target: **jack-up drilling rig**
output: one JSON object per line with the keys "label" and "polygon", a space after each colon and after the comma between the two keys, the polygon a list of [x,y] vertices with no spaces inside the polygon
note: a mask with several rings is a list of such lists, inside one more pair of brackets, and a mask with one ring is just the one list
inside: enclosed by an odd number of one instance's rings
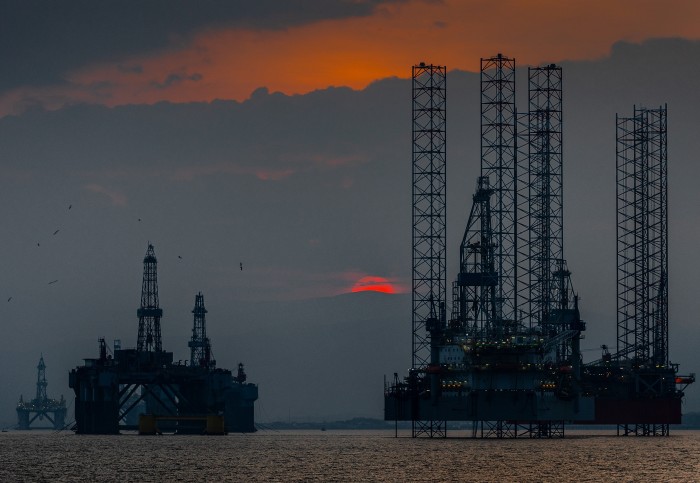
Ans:
{"label": "jack-up drilling rig", "polygon": [[[141,306],[137,311],[139,323],[136,349],[123,349],[115,342],[113,357],[109,355],[105,339],[99,339],[99,358],[85,360],[85,364],[70,371],[69,384],[75,393],[75,431],[82,434],[116,434],[121,429],[139,429],[140,433],[149,434],[169,429],[182,433],[220,434],[226,432],[254,432],[254,403],[258,396],[257,385],[245,382],[246,377],[241,363],[235,376],[229,370],[218,368],[211,356],[211,346],[206,334],[203,296],[200,291],[195,300],[193,336],[189,344],[191,351],[190,361],[174,363],[172,353],[162,349],[160,323],[163,312],[159,305],[157,281],[157,262],[153,247],[149,243],[144,262]],[[127,423],[132,411],[141,411],[138,427]]]}
{"label": "jack-up drilling rig", "polygon": [[515,105],[515,59],[500,55],[481,60],[481,172],[461,245],[457,280],[453,283],[451,315],[447,321],[445,282],[445,225],[446,67],[422,64],[413,67],[413,359],[408,376],[401,381],[396,373],[385,389],[385,419],[412,421],[412,436],[446,437],[448,421],[472,421],[472,437],[563,437],[566,423],[618,425],[618,434],[667,435],[669,424],[680,423],[683,388],[694,381],[694,376],[677,376],[678,366],[668,360],[666,145],[666,109],[635,111],[634,117],[618,119],[618,352],[584,366],[579,341],[586,326],[581,318],[563,248],[562,69],[554,64],[528,69],[528,111],[520,114]]}

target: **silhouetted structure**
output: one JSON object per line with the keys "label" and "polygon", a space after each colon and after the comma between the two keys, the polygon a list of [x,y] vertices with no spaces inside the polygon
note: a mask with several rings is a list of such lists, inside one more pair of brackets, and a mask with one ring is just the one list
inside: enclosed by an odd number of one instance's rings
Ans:
{"label": "silhouetted structure", "polygon": [[512,324],[518,316],[516,303],[517,281],[517,260],[516,215],[517,180],[516,161],[517,157],[515,91],[515,59],[499,55],[481,60],[481,177],[488,179],[493,193],[491,200],[491,240],[493,253],[494,269],[499,275],[494,294],[494,318],[490,330],[495,334],[503,334],[509,331],[507,326]]}
{"label": "silhouetted structure", "polygon": [[[121,429],[137,429],[144,434],[152,434],[165,430],[171,430],[183,433],[199,433],[220,434],[226,431],[241,432],[254,432],[254,403],[258,396],[257,385],[245,383],[246,377],[241,363],[235,377],[230,370],[217,368],[210,356],[210,347],[205,328],[203,296],[200,292],[196,297],[193,337],[189,344],[192,351],[191,358],[197,358],[197,364],[173,360],[173,353],[162,350],[160,335],[160,319],[163,311],[159,308],[155,253],[150,243],[144,261],[141,307],[138,311],[139,322],[138,347],[134,349],[123,349],[115,342],[114,357],[108,355],[105,340],[99,339],[99,358],[85,360],[85,364],[71,371],[68,383],[75,393],[75,430],[81,434],[116,434]],[[132,411],[140,412],[139,426],[127,423],[134,417]]]}
{"label": "silhouetted structure", "polygon": [[149,243],[146,255],[143,260],[144,266],[141,299],[141,305],[137,312],[139,320],[137,346],[137,351],[154,351],[158,352],[162,351],[161,331],[160,322],[162,315],[162,311],[159,306],[157,279],[157,261],[154,251],[153,246]]}
{"label": "silhouetted structure", "polygon": [[[446,322],[444,304],[445,204],[444,152],[445,80],[433,81],[433,66],[414,67],[414,148],[413,365],[404,381],[396,375],[385,389],[385,420],[412,420],[413,436],[446,437],[447,421],[473,421],[473,437],[563,437],[566,422],[618,425],[618,435],[668,435],[669,425],[680,423],[683,390],[695,376],[677,376],[678,366],[668,361],[668,339],[666,133],[666,109],[635,109],[632,118],[617,118],[618,208],[618,353],[605,352],[601,360],[583,365],[579,343],[585,328],[564,256],[563,231],[562,70],[556,64],[528,69],[528,112],[518,113],[515,107],[515,60],[499,55],[481,61],[481,174],[460,248],[458,278],[453,284],[451,318]],[[417,176],[416,161],[425,163]],[[441,140],[437,150],[432,139]],[[424,136],[432,141],[417,143]]]}
{"label": "silhouetted structure", "polygon": [[188,344],[191,350],[190,365],[195,366],[197,365],[205,367],[209,367],[211,363],[211,347],[210,342],[206,334],[206,315],[207,311],[204,306],[203,294],[200,291],[195,298],[195,305],[192,311],[194,315],[192,338]]}
{"label": "silhouetted structure", "polygon": [[[426,65],[422,63],[413,67],[413,354],[411,371],[418,370],[433,362],[436,356],[430,333],[441,330],[445,319],[446,247],[445,243],[446,223],[446,72],[446,66]],[[413,424],[415,433],[441,434],[445,431],[441,421],[414,419]]]}
{"label": "silhouetted structure", "polygon": [[47,383],[45,371],[46,367],[42,354],[37,369],[36,397],[30,401],[24,402],[22,395],[16,409],[18,416],[18,429],[25,430],[32,429],[31,426],[38,418],[41,422],[45,417],[51,424],[54,429],[63,429],[66,422],[64,422],[67,409],[63,396],[58,400],[49,398],[46,391]]}

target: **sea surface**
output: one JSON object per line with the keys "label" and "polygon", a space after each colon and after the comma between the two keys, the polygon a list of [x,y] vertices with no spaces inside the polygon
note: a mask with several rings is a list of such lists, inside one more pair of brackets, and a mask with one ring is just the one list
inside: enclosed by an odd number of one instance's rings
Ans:
{"label": "sea surface", "polygon": [[69,432],[33,431],[0,433],[0,482],[29,481],[237,481],[323,481],[403,481],[624,482],[687,482],[700,481],[700,431],[673,431],[670,437],[618,437],[609,431],[569,431],[565,439],[528,439],[506,440],[461,438],[435,439],[412,439],[405,431],[394,438],[394,431],[260,431],[254,434],[231,434],[227,436],[139,436],[133,433],[114,436],[79,436]]}

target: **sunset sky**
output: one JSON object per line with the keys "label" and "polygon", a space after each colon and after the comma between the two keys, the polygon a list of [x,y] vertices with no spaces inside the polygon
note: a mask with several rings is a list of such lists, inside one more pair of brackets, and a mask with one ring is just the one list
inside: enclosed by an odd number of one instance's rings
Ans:
{"label": "sunset sky", "polygon": [[[143,256],[150,241],[158,259],[164,347],[185,359],[195,293],[203,291],[214,352],[224,368],[245,361],[271,419],[290,415],[336,418],[359,416],[381,417],[381,377],[410,366],[411,308],[411,66],[421,61],[448,66],[447,284],[456,278],[459,246],[479,170],[479,60],[500,53],[517,58],[517,68],[554,62],[562,66],[564,79],[564,249],[587,328],[584,359],[598,358],[601,344],[615,345],[615,114],[630,115],[635,105],[653,107],[669,103],[670,331],[672,359],[692,373],[700,338],[697,248],[700,244],[699,138],[700,74],[700,3],[696,0],[177,0],[0,0],[0,233],[0,322],[6,350],[0,352],[0,386],[31,394],[39,354],[46,356],[50,395],[70,395],[65,374],[83,358],[95,355],[97,337],[121,338],[125,348],[135,345]],[[0,393],[0,424],[14,421],[18,391]],[[689,390],[688,408],[700,410],[700,389]],[[312,374],[318,384],[307,387],[299,374]],[[526,89],[525,72],[517,70],[518,89]],[[355,357],[359,351],[373,354],[372,360]],[[518,94],[519,110],[528,103]]]}
{"label": "sunset sky", "polygon": [[700,3],[692,0],[531,0],[332,0],[244,0],[191,2],[158,0],[149,2],[76,0],[70,2],[14,1],[1,1],[0,53],[6,62],[4,80],[0,81],[0,113],[15,113],[37,104],[53,108],[80,101],[112,106],[135,103],[210,101],[214,99],[244,100],[260,86],[287,94],[299,94],[336,85],[361,89],[377,79],[394,76],[406,77],[410,65],[426,59],[450,68],[477,71],[480,57],[502,52],[516,52],[520,65],[569,60],[591,60],[605,56],[616,41],[639,42],[648,38],[673,37],[700,38]]}

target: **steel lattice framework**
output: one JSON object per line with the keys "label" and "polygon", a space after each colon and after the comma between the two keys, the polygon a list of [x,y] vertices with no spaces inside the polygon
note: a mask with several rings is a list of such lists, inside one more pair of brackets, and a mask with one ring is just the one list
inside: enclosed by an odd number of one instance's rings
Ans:
{"label": "steel lattice framework", "polygon": [[48,384],[46,378],[46,372],[45,374],[46,366],[42,354],[40,358],[39,364],[37,367],[38,372],[37,377],[36,401],[45,401],[49,398],[47,396],[46,388]]}
{"label": "steel lattice framework", "polygon": [[481,60],[481,177],[487,177],[494,194],[491,210],[493,235],[495,272],[499,274],[499,278],[495,296],[496,320],[493,336],[498,338],[509,325],[514,324],[518,317],[516,300],[517,284],[517,217],[516,126],[515,87],[515,59],[499,55]]}
{"label": "steel lattice framework", "polygon": [[203,295],[200,291],[195,298],[195,305],[192,311],[193,315],[193,322],[192,337],[188,344],[191,350],[191,354],[190,365],[197,366],[209,367],[211,360],[211,348],[210,341],[206,334],[206,315],[207,311],[204,305]]}
{"label": "steel lattice framework", "polygon": [[144,265],[141,298],[141,305],[137,312],[139,323],[137,343],[137,350],[149,352],[153,351],[158,352],[162,351],[161,331],[160,320],[162,316],[162,309],[159,308],[158,288],[157,281],[157,260],[154,253],[154,249],[153,245],[149,243],[147,251],[143,261]]}
{"label": "steel lattice framework", "polygon": [[524,325],[528,325],[532,329],[533,321],[530,311],[531,294],[530,287],[530,238],[531,234],[530,221],[530,154],[530,112],[518,112],[516,116],[517,141],[517,181],[516,216],[517,256],[516,305],[518,309],[519,321]]}
{"label": "steel lattice framework", "polygon": [[553,324],[550,318],[553,310],[560,307],[562,298],[566,297],[566,293],[560,294],[563,254],[562,111],[562,69],[554,65],[528,69],[529,85],[529,187],[530,223],[529,257],[530,313],[533,321],[540,324],[547,334],[558,330],[558,324]]}
{"label": "steel lattice framework", "polygon": [[[494,255],[496,247],[493,241],[491,202],[492,191],[487,177],[480,177],[465,231],[460,247],[460,270],[457,283],[459,291],[453,301],[453,313],[458,316],[453,318],[453,322],[461,331],[482,339],[488,338],[493,331],[496,320],[496,290],[498,283],[498,275],[495,269],[495,260]],[[459,308],[454,312],[454,306]]]}
{"label": "steel lattice framework", "polygon": [[629,361],[635,366],[648,364],[666,366],[668,362],[668,248],[667,185],[667,106],[656,109],[635,108],[632,117],[617,117],[617,337],[617,358]]}
{"label": "steel lattice framework", "polygon": [[435,330],[437,325],[444,323],[444,304],[446,293],[446,67],[421,64],[412,68],[413,116],[413,347],[412,369],[426,368],[430,361],[430,331]]}

